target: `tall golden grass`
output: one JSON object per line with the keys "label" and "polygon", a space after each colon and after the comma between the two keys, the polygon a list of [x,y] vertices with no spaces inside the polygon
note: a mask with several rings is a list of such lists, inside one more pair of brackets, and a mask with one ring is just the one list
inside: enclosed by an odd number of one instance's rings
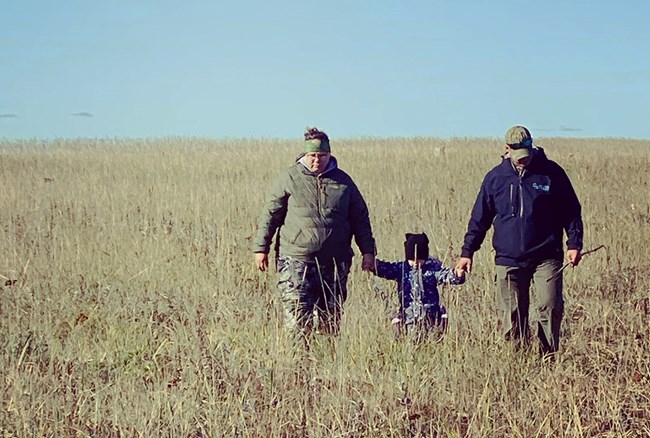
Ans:
{"label": "tall golden grass", "polygon": [[[0,380],[0,436],[21,436],[327,437],[426,436],[650,436],[650,216],[649,195],[650,142],[621,139],[541,139],[548,155],[565,167],[583,204],[586,249],[603,243],[607,248],[585,258],[579,268],[565,272],[566,309],[560,357],[555,365],[542,364],[535,351],[515,352],[497,335],[493,257],[488,239],[475,258],[475,268],[466,285],[444,288],[441,296],[451,315],[449,331],[441,342],[394,342],[387,317],[396,300],[392,284],[360,272],[358,256],[349,283],[350,294],[339,339],[316,337],[310,354],[298,355],[284,339],[274,274],[255,271],[249,246],[269,181],[283,168],[291,164],[301,145],[299,140],[166,138],[98,140],[8,141],[0,142]],[[470,210],[484,174],[499,161],[500,141],[488,138],[361,138],[333,140],[333,151],[343,169],[352,175],[368,202],[380,257],[400,259],[404,232],[426,231],[431,240],[431,251],[450,266],[458,256]]]}

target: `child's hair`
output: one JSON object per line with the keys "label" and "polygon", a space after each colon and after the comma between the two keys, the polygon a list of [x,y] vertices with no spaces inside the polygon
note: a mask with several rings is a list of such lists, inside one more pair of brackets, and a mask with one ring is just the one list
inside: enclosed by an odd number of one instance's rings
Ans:
{"label": "child's hair", "polygon": [[405,235],[406,239],[404,243],[405,249],[405,258],[408,260],[426,260],[429,255],[429,249],[428,245],[429,241],[427,235],[424,233],[416,234],[408,233]]}

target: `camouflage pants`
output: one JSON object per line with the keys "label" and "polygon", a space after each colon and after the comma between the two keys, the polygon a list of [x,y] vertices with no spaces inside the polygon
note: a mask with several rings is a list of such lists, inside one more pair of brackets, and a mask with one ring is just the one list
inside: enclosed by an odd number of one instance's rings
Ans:
{"label": "camouflage pants", "polygon": [[278,281],[278,288],[280,292],[284,310],[284,322],[286,330],[293,335],[306,336],[315,328],[320,331],[335,335],[339,333],[341,312],[343,304],[347,297],[347,279],[351,263],[341,261],[331,265],[322,265],[316,262],[306,262],[297,260],[290,257],[281,257],[277,259]]}

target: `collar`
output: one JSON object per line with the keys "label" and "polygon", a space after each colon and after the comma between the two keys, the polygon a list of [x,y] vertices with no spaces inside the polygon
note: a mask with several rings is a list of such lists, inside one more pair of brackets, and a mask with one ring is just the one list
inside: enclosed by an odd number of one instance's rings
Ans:
{"label": "collar", "polygon": [[338,167],[337,162],[334,156],[330,156],[330,160],[327,167],[322,173],[318,174],[311,172],[306,163],[306,159],[304,155],[297,160],[298,164],[299,163],[303,166],[306,171],[317,176],[320,176],[325,174]]}

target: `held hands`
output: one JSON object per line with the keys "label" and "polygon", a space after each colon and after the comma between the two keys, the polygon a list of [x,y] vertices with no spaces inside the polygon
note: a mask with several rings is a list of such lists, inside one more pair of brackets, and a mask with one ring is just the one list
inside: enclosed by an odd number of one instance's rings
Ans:
{"label": "held hands", "polygon": [[362,255],[362,260],[361,265],[362,271],[370,272],[374,272],[375,268],[375,258],[374,254],[370,253],[367,253]]}
{"label": "held hands", "polygon": [[472,268],[472,258],[466,257],[460,257],[454,269],[455,271],[455,275],[460,278],[464,277],[466,273],[470,273]]}

